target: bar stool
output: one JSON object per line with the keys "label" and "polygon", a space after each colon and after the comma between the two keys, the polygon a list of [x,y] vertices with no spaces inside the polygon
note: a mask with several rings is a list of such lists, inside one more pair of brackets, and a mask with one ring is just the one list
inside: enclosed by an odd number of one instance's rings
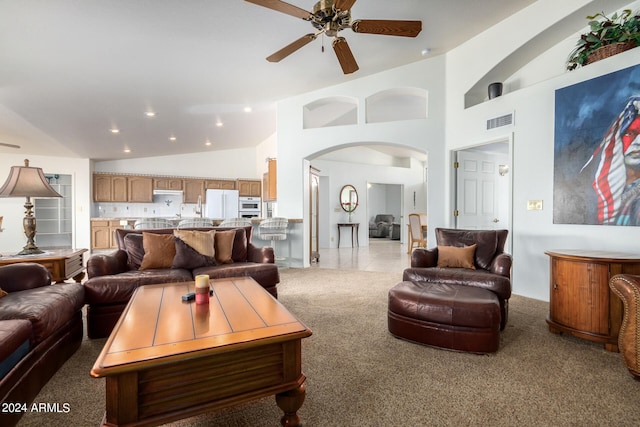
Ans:
{"label": "bar stool", "polygon": [[258,228],[258,238],[262,240],[267,240],[271,241],[271,245],[274,249],[274,256],[276,261],[285,261],[286,257],[279,257],[275,256],[275,241],[283,241],[287,239],[288,223],[288,219],[281,217],[276,217],[272,218],[268,218],[261,221]]}

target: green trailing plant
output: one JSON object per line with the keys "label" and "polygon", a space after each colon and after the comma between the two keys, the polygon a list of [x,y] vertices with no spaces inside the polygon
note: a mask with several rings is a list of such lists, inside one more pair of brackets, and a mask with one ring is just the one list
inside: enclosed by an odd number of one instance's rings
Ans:
{"label": "green trailing plant", "polygon": [[640,13],[626,9],[619,14],[616,12],[610,18],[602,12],[591,16],[586,16],[589,21],[590,31],[582,35],[578,41],[575,48],[571,51],[567,64],[567,69],[572,70],[580,66],[586,65],[588,56],[602,47],[613,44],[620,43],[629,43],[635,46],[640,46]]}

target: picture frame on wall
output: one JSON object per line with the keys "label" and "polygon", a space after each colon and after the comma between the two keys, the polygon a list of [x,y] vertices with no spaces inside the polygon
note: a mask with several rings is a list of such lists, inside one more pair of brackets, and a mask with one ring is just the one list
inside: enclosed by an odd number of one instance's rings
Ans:
{"label": "picture frame on wall", "polygon": [[555,97],[553,224],[576,224],[636,226],[640,225],[640,64],[556,90]]}

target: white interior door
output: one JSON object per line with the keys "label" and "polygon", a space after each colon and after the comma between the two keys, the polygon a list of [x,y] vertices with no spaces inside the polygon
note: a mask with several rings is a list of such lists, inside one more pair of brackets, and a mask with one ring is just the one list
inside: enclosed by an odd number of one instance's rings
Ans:
{"label": "white interior door", "polygon": [[505,202],[505,196],[502,184],[499,180],[498,165],[502,163],[507,164],[508,156],[469,150],[457,151],[457,158],[458,166],[456,170],[456,207],[458,215],[456,219],[457,228],[466,229],[487,229],[508,228],[508,209]]}

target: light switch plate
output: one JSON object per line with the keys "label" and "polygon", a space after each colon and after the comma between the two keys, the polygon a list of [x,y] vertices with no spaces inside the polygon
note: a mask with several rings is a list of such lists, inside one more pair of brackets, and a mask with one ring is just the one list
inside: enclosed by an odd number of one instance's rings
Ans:
{"label": "light switch plate", "polygon": [[543,200],[528,200],[527,203],[527,210],[542,210],[543,208]]}

